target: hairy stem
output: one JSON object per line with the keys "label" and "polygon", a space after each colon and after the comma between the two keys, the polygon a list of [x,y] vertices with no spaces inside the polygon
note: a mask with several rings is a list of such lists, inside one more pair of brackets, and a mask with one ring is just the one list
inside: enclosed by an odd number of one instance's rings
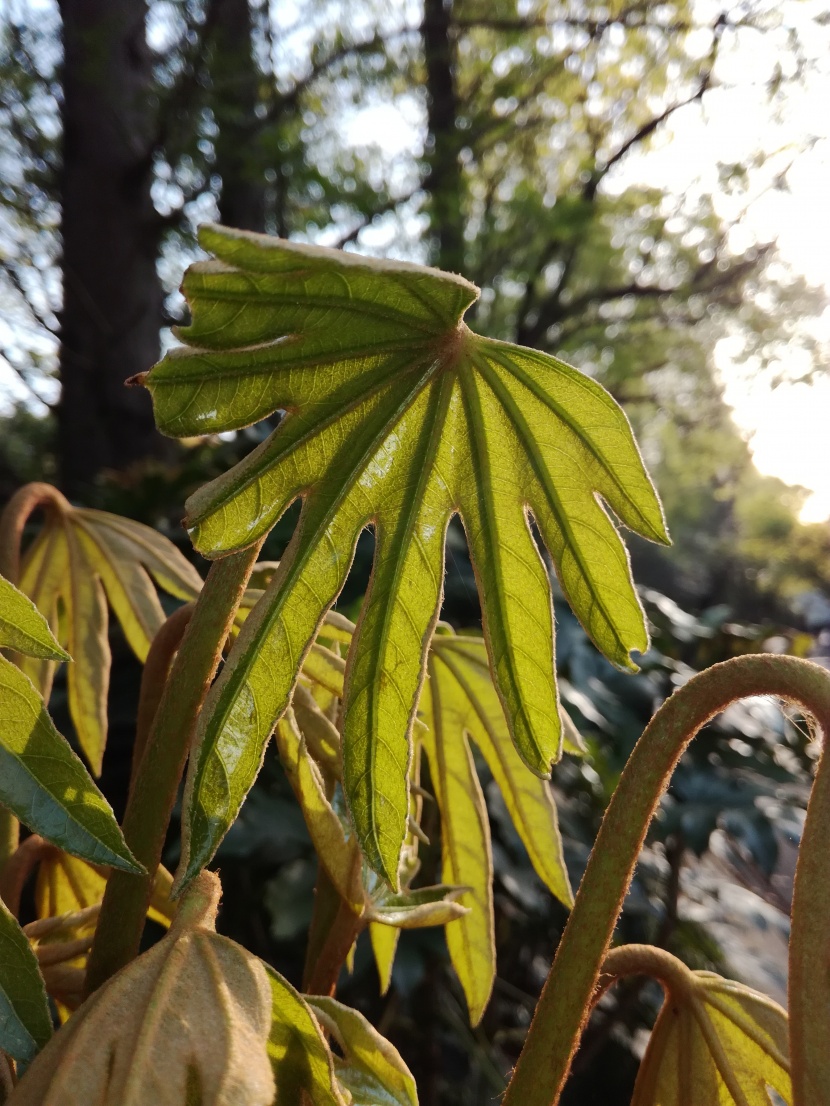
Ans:
{"label": "hairy stem", "polygon": [[[588,1015],[601,968],[650,822],[682,752],[702,726],[732,702],[752,695],[775,695],[799,705],[814,715],[823,733],[830,733],[830,674],[815,664],[794,658],[764,654],[741,657],[716,665],[691,679],[661,706],[638,742],[626,766],[604,818],[560,945],[537,1007],[525,1045],[501,1106],[556,1106]],[[823,757],[812,792],[797,873],[791,944],[790,1005],[794,1106],[825,1106],[830,1100],[830,1067],[826,1058],[830,1027],[830,866],[830,768]]]}
{"label": "hairy stem", "polygon": [[364,920],[350,909],[347,903],[341,898],[321,863],[315,887],[314,910],[309,935],[308,945],[303,977],[303,990],[308,994],[334,996],[341,970],[355,941],[365,925]]}
{"label": "hairy stem", "polygon": [[92,992],[137,955],[150,895],[199,712],[215,674],[227,636],[261,546],[261,542],[214,562],[196,603],[169,674],[132,787],[122,828],[132,854],[146,869],[144,876],[114,872],[108,881],[87,973],[86,994]]}
{"label": "hairy stem", "polygon": [[0,898],[6,906],[16,917],[19,913],[21,896],[23,888],[36,865],[44,856],[57,851],[54,846],[48,843],[38,834],[31,834],[15,851],[4,866],[0,880]]}
{"label": "hairy stem", "polygon": [[[0,515],[0,574],[13,584],[19,583],[22,538],[26,523],[33,512],[39,508],[62,512],[71,506],[57,489],[46,483],[36,482],[21,487],[10,499]],[[0,807],[0,873],[19,847],[19,821],[6,807]]]}
{"label": "hairy stem", "polygon": [[136,732],[133,750],[130,783],[130,793],[134,787],[137,774],[159,706],[169,679],[171,667],[195,608],[195,603],[191,602],[184,605],[174,612],[159,629],[150,646],[142,674],[136,721]]}

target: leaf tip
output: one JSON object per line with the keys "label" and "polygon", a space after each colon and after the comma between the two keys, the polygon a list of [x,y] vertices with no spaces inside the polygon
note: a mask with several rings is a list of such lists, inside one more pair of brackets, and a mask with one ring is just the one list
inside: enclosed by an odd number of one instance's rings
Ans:
{"label": "leaf tip", "polygon": [[127,378],[124,382],[125,387],[134,387],[145,386],[149,371],[144,371]]}

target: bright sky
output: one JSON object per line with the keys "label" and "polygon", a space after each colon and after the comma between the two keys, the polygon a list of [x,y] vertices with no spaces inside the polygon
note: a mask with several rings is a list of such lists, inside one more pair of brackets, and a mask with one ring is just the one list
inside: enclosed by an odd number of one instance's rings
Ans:
{"label": "bright sky", "polygon": [[[756,172],[750,193],[756,196],[743,220],[740,246],[776,240],[784,264],[830,295],[830,73],[828,28],[811,26],[803,36],[812,55],[802,83],[785,84],[786,98],[775,113],[766,96],[765,79],[783,52],[773,36],[745,36],[743,47],[724,53],[717,74],[725,87],[710,94],[705,112],[694,106],[676,114],[671,131],[648,157],[629,162],[622,176],[665,186],[678,195],[694,189],[697,183],[713,189],[716,162],[738,162],[762,148],[769,155]],[[830,310],[820,317],[798,321],[799,331],[819,344],[813,384],[797,382],[810,366],[804,351],[793,346],[766,375],[735,358],[736,348],[728,339],[719,343],[715,357],[736,422],[747,436],[758,470],[811,490],[801,515],[806,522],[830,518]],[[787,0],[778,6],[783,22],[808,27],[807,20],[827,7],[809,0]],[[769,184],[785,169],[788,191],[769,190]],[[726,199],[720,205],[724,216],[734,216]],[[772,375],[784,380],[776,388],[771,385]]]}

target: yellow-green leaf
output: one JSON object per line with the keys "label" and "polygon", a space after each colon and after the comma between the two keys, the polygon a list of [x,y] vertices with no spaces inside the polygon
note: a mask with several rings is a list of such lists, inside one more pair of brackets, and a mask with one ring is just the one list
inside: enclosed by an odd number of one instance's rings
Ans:
{"label": "yellow-green leaf", "polygon": [[293,710],[289,709],[277,725],[276,738],[283,766],[300,803],[307,826],[319,858],[339,894],[357,914],[362,914],[364,902],[361,874],[362,858],[354,837],[348,838],[339,817],[327,798],[317,765],[309,753],[304,737],[298,730]]}
{"label": "yellow-green leaf", "polygon": [[97,788],[80,760],[56,729],[31,681],[5,657],[0,657],[0,800],[26,825],[52,843],[92,862],[107,864],[133,873],[141,870],[129,852],[109,804]]}
{"label": "yellow-green leaf", "polygon": [[447,628],[433,639],[428,661],[428,677],[419,709],[427,728],[418,731],[417,738],[427,756],[432,786],[441,816],[442,876],[449,883],[470,886],[460,902],[471,909],[446,931],[451,960],[465,992],[472,1024],[477,1024],[487,1006],[496,972],[492,891],[492,859],[487,812],[468,738],[475,742],[497,782],[515,826],[542,881],[564,904],[571,905],[572,897],[564,861],[555,808],[548,784],[527,772],[514,747],[487,664],[484,642],[480,639],[456,636]]}
{"label": "yellow-green leaf", "polygon": [[[112,607],[136,656],[143,662],[153,637],[165,619],[151,576],[163,589],[180,598],[193,599],[201,588],[201,577],[169,540],[147,526],[105,512],[74,508],[67,504],[48,512],[46,523],[24,557],[19,587],[43,614],[60,644],[67,647],[73,661],[68,670],[69,707],[80,745],[96,776],[100,773],[107,732],[107,699],[110,665],[107,600]],[[19,665],[47,700],[55,667],[50,661],[22,659]]]}
{"label": "yellow-green leaf", "polygon": [[340,1092],[335,1073],[334,1060],[312,1009],[303,997],[269,966],[265,965],[272,992],[272,1023],[268,1049],[276,1084],[276,1102],[289,1104],[302,1103],[303,1092],[307,1093],[313,1106],[346,1106],[347,1101]]}
{"label": "yellow-green leaf", "polygon": [[[35,901],[37,916],[41,919],[80,912],[101,903],[108,878],[108,868],[92,864],[60,849],[47,851],[39,864],[35,888]],[[166,927],[170,925],[175,912],[170,896],[172,877],[164,866],[159,866],[154,882],[148,912],[150,919]]]}
{"label": "yellow-green leaf", "polygon": [[[185,818],[193,823],[182,875],[189,879],[209,859],[239,809],[319,625],[344,584],[359,532],[372,524],[377,538],[373,574],[347,662],[344,704],[344,785],[362,848],[373,867],[395,885],[406,826],[410,734],[430,640],[441,602],[446,527],[454,513],[463,519],[481,593],[484,628],[492,671],[519,755],[534,772],[545,776],[561,751],[560,719],[554,678],[553,621],[549,579],[530,527],[533,518],[571,604],[595,642],[615,664],[632,668],[630,652],[648,646],[643,613],[631,582],[627,554],[605,505],[628,527],[659,542],[667,539],[660,507],[621,409],[597,383],[551,356],[477,336],[461,320],[479,292],[461,277],[398,262],[383,262],[208,225],[200,242],[219,259],[193,265],[183,282],[194,322],[180,333],[187,345],[173,351],[146,376],[161,430],[179,436],[240,427],[281,409],[287,412],[274,434],[239,465],[190,497],[187,523],[197,549],[213,558],[250,544],[271,528],[295,499],[304,500],[295,534],[261,601],[247,619],[200,720]],[[239,757],[240,734],[250,749]]]}
{"label": "yellow-green leaf", "polygon": [[378,1033],[363,1015],[331,998],[315,996],[309,999],[309,1004],[323,1027],[336,1039],[344,1054],[343,1058],[335,1057],[334,1062],[337,1079],[350,1095],[353,1106],[417,1106],[418,1100],[414,1078],[396,1049]]}
{"label": "yellow-green leaf", "polygon": [[784,1011],[764,995],[708,972],[689,972],[691,984],[681,989],[672,988],[655,1025],[640,1070],[630,1106],[770,1106],[768,1087],[776,1091],[788,1106],[793,1102],[789,1071],[787,1018]]}
{"label": "yellow-green leaf", "polygon": [[30,599],[0,575],[0,648],[6,647],[31,657],[55,660],[69,660],[69,656],[59,645],[42,613],[35,606]]}

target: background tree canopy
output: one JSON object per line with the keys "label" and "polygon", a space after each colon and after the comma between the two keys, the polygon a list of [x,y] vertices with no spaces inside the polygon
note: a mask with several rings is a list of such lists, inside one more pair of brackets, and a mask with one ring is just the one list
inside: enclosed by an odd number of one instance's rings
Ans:
{"label": "background tree canopy", "polygon": [[[661,494],[676,547],[665,552],[633,543],[635,567],[657,635],[642,676],[626,682],[593,652],[565,611],[558,612],[564,697],[590,741],[590,761],[563,767],[555,782],[567,799],[563,819],[576,875],[619,766],[656,700],[692,668],[760,645],[773,634],[801,652],[820,648],[802,632],[829,623],[830,537],[826,527],[798,522],[802,493],[758,472],[723,400],[712,352],[722,337],[765,365],[800,338],[798,319],[821,311],[825,296],[781,265],[773,240],[743,245],[720,200],[748,201],[769,150],[746,162],[715,164],[714,185],[676,195],[649,184],[637,167],[688,113],[722,113],[738,55],[765,43],[755,80],[773,115],[789,88],[810,73],[807,39],[827,22],[788,19],[789,7],[771,3],[473,0],[351,0],[9,0],[0,13],[0,355],[8,384],[0,418],[0,499],[29,478],[54,478],[73,499],[172,528],[185,496],[263,433],[256,425],[231,440],[175,445],[154,431],[148,396],[122,382],[155,362],[185,309],[175,287],[196,251],[194,229],[205,219],[307,241],[427,262],[462,274],[483,288],[473,325],[485,334],[555,352],[602,382],[625,407]],[[438,940],[425,933],[404,942],[386,1018],[394,1033],[412,1032],[423,1102],[476,1101],[503,1088],[499,1057],[509,1065],[550,952],[550,925],[560,923],[494,798],[501,987],[482,1027],[466,1029]],[[786,815],[772,810],[783,775],[778,721],[747,717],[724,724],[675,786],[627,924],[708,964],[723,957],[710,933],[678,917],[679,871],[685,849],[701,854],[726,824],[734,855],[769,890]],[[227,925],[243,932],[248,945],[289,971],[311,883],[310,852],[277,767],[258,786],[220,857],[229,878]],[[478,618],[462,530],[451,529],[445,616],[461,627]],[[625,1085],[625,1042],[655,1001],[631,990],[592,1047],[617,1049]],[[788,729],[785,740],[797,790],[810,774],[806,739]],[[354,1002],[376,1002],[359,954]],[[355,602],[365,583],[365,548],[345,603]],[[703,771],[720,773],[716,798],[700,793]],[[286,529],[278,526],[267,552],[279,557]],[[130,677],[112,689],[129,711]],[[787,188],[783,173],[769,187]]]}

